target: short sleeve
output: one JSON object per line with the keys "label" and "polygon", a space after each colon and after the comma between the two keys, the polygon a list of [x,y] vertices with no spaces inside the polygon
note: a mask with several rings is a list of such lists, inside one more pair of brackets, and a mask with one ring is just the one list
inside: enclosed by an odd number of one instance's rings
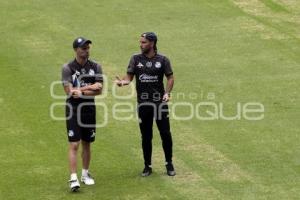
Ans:
{"label": "short sleeve", "polygon": [[135,74],[135,60],[133,55],[130,60],[128,65],[127,72],[129,74]]}
{"label": "short sleeve", "polygon": [[172,66],[171,65],[170,60],[166,57],[165,56],[164,67],[164,72],[165,76],[169,76],[173,74]]}
{"label": "short sleeve", "polygon": [[62,69],[62,80],[63,86],[69,86],[67,85],[72,84],[72,73],[68,65],[69,64],[65,64]]}
{"label": "short sleeve", "polygon": [[103,76],[102,67],[100,64],[97,64],[96,67],[95,78],[95,82],[101,82],[102,84],[103,80]]}

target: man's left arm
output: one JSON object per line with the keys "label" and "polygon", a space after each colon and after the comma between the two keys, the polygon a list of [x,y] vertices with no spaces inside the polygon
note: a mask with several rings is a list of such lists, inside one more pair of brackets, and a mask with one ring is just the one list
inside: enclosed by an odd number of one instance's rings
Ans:
{"label": "man's left arm", "polygon": [[163,101],[166,102],[168,102],[170,98],[170,94],[173,88],[174,82],[174,77],[173,72],[170,61],[167,57],[165,57],[164,64],[164,73],[167,78],[166,88],[165,89],[165,93],[163,97]]}
{"label": "man's left arm", "polygon": [[80,91],[84,93],[84,95],[91,96],[93,96],[101,94],[103,85],[102,84],[101,82],[96,82],[96,83],[82,87],[81,86]]}
{"label": "man's left arm", "polygon": [[102,92],[103,84],[103,80],[102,69],[101,65],[97,64],[95,74],[95,83],[90,85],[85,86],[80,88],[79,89],[82,95],[87,96],[96,96],[101,94]]}
{"label": "man's left arm", "polygon": [[174,76],[173,74],[168,76],[167,77],[167,81],[166,86],[165,93],[163,97],[163,100],[164,102],[168,102],[170,98],[170,94],[173,88],[174,82]]}

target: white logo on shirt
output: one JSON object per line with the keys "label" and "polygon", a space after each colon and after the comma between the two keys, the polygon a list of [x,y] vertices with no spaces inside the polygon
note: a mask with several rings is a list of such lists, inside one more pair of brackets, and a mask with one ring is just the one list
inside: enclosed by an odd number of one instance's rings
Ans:
{"label": "white logo on shirt", "polygon": [[142,68],[140,67],[144,67],[144,66],[140,61],[137,66],[137,67]]}
{"label": "white logo on shirt", "polygon": [[72,82],[74,82],[75,81],[77,77],[76,74],[73,74],[72,77]]}
{"label": "white logo on shirt", "polygon": [[153,76],[145,74],[141,74],[139,77],[139,80],[142,82],[158,82],[158,75]]}
{"label": "white logo on shirt", "polygon": [[89,70],[89,75],[94,76],[95,75],[95,71],[92,69]]}
{"label": "white logo on shirt", "polygon": [[161,63],[160,62],[156,62],[155,65],[156,68],[161,68]]}
{"label": "white logo on shirt", "polygon": [[76,73],[72,75],[72,78],[73,86],[79,87],[80,85],[80,83],[77,77]]}
{"label": "white logo on shirt", "polygon": [[150,68],[151,66],[152,68],[152,62],[148,62],[147,61],[146,66]]}

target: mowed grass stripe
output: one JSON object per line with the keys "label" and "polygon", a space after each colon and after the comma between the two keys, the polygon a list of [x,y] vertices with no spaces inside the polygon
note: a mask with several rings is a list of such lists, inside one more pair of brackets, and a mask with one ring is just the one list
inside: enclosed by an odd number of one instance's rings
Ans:
{"label": "mowed grass stripe", "polygon": [[[278,39],[276,40],[294,39],[298,43],[300,42],[299,33],[299,29],[296,27],[300,25],[299,24],[300,15],[292,9],[287,7],[289,6],[285,3],[282,3],[282,5],[276,4],[275,2],[267,0],[265,1],[254,0],[250,1],[240,0],[232,0],[233,4],[235,5],[251,19],[247,19],[252,21],[252,25],[248,26],[249,31],[255,31],[261,34],[262,39]],[[268,6],[269,4],[276,5],[280,6],[285,12],[277,12]],[[247,28],[247,26],[245,23],[244,27]]]}
{"label": "mowed grass stripe", "polygon": [[[217,189],[210,185],[210,184],[205,178],[201,177],[201,175],[198,171],[193,168],[188,164],[183,161],[181,157],[183,156],[176,152],[179,150],[175,150],[175,154],[173,160],[177,175],[173,177],[167,177],[166,170],[164,164],[164,156],[162,148],[161,143],[158,138],[160,133],[154,132],[153,152],[152,159],[153,174],[152,176],[161,178],[164,184],[176,191],[178,195],[176,199],[188,199],[192,200],[203,199],[212,199],[210,198],[219,199],[225,199],[229,198]],[[139,148],[132,148],[132,151],[136,153],[135,157],[141,157],[142,152],[139,152]],[[179,143],[175,143],[175,149],[178,144]],[[176,137],[176,135],[173,136]]]}
{"label": "mowed grass stripe", "polygon": [[[278,184],[274,184],[270,185],[266,183],[264,175],[257,174],[247,169],[228,157],[227,154],[221,152],[215,149],[213,145],[208,144],[198,137],[194,135],[197,131],[195,128],[186,128],[181,131],[184,136],[182,141],[177,141],[179,147],[183,147],[177,153],[188,165],[210,184],[210,186],[220,191],[223,195],[227,195],[228,198],[238,198],[242,197],[246,199],[250,199],[254,198],[256,199],[283,198],[287,197],[291,199],[295,198],[296,193],[290,191]],[[271,167],[267,163],[259,163],[265,166],[266,170]],[[219,134],[218,132],[208,131],[212,134]],[[198,133],[200,136],[202,131],[198,128]],[[235,188],[234,193],[232,193],[232,188]],[[247,156],[247,151],[243,153]],[[255,162],[255,158],[254,160],[248,162]],[[291,184],[295,186],[295,183]]]}

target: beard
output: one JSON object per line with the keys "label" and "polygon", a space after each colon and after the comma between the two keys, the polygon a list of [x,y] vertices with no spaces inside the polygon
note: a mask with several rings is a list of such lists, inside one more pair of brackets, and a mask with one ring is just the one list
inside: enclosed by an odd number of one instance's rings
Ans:
{"label": "beard", "polygon": [[146,49],[142,49],[141,47],[141,52],[145,54],[149,53],[150,52],[150,48]]}
{"label": "beard", "polygon": [[80,56],[82,59],[88,59],[89,58],[89,54],[84,54]]}

